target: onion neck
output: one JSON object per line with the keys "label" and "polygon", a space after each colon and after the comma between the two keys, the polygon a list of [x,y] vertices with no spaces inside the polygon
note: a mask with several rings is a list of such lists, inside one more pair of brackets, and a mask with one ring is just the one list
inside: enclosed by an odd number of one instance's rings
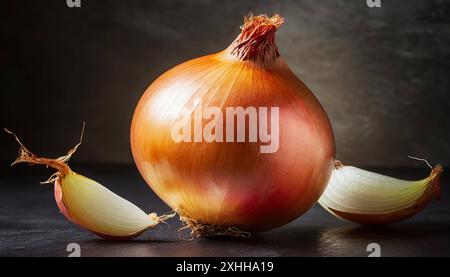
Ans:
{"label": "onion neck", "polygon": [[241,28],[242,30],[240,34],[227,49],[229,55],[236,59],[243,61],[252,61],[258,63],[267,64],[273,62],[280,56],[275,40],[275,33],[279,27],[283,24],[284,19],[278,15],[275,15],[271,17],[264,15],[254,16],[250,14],[249,16],[244,18],[244,24]]}

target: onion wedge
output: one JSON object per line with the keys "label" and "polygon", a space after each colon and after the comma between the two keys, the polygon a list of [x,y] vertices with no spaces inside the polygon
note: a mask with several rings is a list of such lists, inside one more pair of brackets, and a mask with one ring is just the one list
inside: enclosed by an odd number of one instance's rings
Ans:
{"label": "onion wedge", "polygon": [[72,171],[67,164],[70,158],[75,152],[80,145],[82,140],[65,155],[54,159],[38,157],[26,148],[15,134],[5,128],[6,132],[14,136],[20,147],[20,156],[14,161],[12,165],[19,163],[38,164],[47,166],[57,170],[45,183],[54,183],[54,194],[57,205],[63,215],[72,222],[90,231],[103,238],[110,239],[130,239],[136,237],[146,230],[153,227],[169,218],[173,217],[175,213],[166,215],[158,216],[154,213],[147,214],[137,206],[125,199],[119,196],[97,182]]}
{"label": "onion wedge", "polygon": [[423,210],[428,203],[434,198],[438,199],[440,192],[440,176],[443,171],[443,167],[438,165],[433,168],[429,176],[421,180],[415,181],[407,181],[394,178],[371,172],[351,166],[344,166],[341,162],[337,161],[333,172],[327,187],[319,200],[320,205],[332,214],[339,218],[349,221],[361,224],[374,225],[380,225],[398,222],[413,216]]}

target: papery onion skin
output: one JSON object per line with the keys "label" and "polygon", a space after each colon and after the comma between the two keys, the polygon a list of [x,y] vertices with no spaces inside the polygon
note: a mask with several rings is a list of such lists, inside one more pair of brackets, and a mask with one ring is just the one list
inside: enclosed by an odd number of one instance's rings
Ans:
{"label": "papery onion skin", "polygon": [[[333,186],[338,186],[340,182],[345,182],[345,179],[339,180],[335,176],[336,171],[342,170],[344,166],[341,162],[337,161],[335,171],[332,175],[329,185],[319,200],[320,205],[332,214],[341,219],[363,225],[386,225],[402,221],[412,217],[422,211],[431,201],[434,198],[438,199],[440,195],[440,176],[443,171],[443,167],[439,165],[435,166],[428,177],[419,181],[410,181],[412,187],[414,182],[415,183],[423,185],[423,189],[418,197],[409,204],[402,208],[385,212],[373,212],[363,211],[364,202],[361,203],[361,211],[357,211],[358,207],[354,207],[352,212],[334,207],[327,198],[337,199],[343,203],[350,200],[342,196],[331,196],[329,191],[333,189]],[[395,203],[395,201],[399,201],[395,195],[386,195],[385,203]],[[370,196],[357,191],[354,191],[355,197],[367,197],[367,201],[371,201]],[[364,190],[362,183],[360,189],[360,192]]]}
{"label": "papery onion skin", "polygon": [[[263,231],[288,223],[308,210],[319,198],[326,186],[334,164],[335,148],[333,131],[325,111],[310,90],[294,75],[279,54],[275,44],[274,33],[284,20],[280,17],[257,16],[246,19],[241,35],[224,51],[185,62],[167,71],[149,86],[137,105],[132,122],[130,138],[133,156],[137,166],[144,179],[160,198],[183,216],[195,219],[202,224],[237,227],[247,231]],[[280,107],[280,139],[278,151],[274,153],[260,153],[260,143],[174,142],[171,137],[174,118],[182,107],[194,112],[192,100],[200,98],[204,106],[218,106],[225,115],[225,107]]]}

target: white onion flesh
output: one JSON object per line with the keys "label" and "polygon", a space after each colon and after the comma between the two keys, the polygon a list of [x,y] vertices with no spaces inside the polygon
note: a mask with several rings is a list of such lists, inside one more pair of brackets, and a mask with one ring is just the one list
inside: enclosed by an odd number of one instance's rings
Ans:
{"label": "white onion flesh", "polygon": [[158,223],[156,219],[148,215],[138,207],[132,203],[109,190],[95,181],[78,174],[71,172],[62,178],[61,182],[61,186],[63,193],[63,201],[71,216],[84,227],[104,235],[118,237],[127,237],[154,226]]}
{"label": "white onion flesh", "polygon": [[442,171],[442,166],[435,167],[429,177],[416,181],[408,181],[390,177],[351,166],[338,166],[333,172],[327,187],[319,200],[319,204],[334,215],[347,220],[361,223],[376,224],[392,223],[411,216],[423,209],[430,200],[439,193],[439,176]]}

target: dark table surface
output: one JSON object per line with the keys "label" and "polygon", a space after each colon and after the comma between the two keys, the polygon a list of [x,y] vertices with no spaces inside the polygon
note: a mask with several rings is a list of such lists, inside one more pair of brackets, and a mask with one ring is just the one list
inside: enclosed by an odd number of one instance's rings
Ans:
{"label": "dark table surface", "polygon": [[[380,244],[382,256],[450,256],[450,206],[449,179],[443,174],[441,200],[430,203],[426,209],[411,219],[385,227],[365,227],[338,220],[317,205],[304,215],[289,224],[268,232],[257,234],[247,240],[226,238],[185,240],[178,230],[181,226],[177,220],[172,220],[167,224],[162,224],[133,240],[120,242],[102,240],[67,221],[59,212],[54,201],[52,186],[39,186],[39,181],[45,180],[51,172],[43,168],[20,166],[10,168],[2,163],[0,177],[0,256],[67,256],[66,248],[69,243],[78,243],[81,247],[81,256],[368,256],[367,245],[374,242]],[[168,212],[169,208],[148,188],[133,165],[73,165],[72,169],[99,182],[146,210],[161,213]],[[413,179],[426,176],[429,172],[427,168],[413,169],[386,169],[378,168],[372,170],[398,177]]]}

